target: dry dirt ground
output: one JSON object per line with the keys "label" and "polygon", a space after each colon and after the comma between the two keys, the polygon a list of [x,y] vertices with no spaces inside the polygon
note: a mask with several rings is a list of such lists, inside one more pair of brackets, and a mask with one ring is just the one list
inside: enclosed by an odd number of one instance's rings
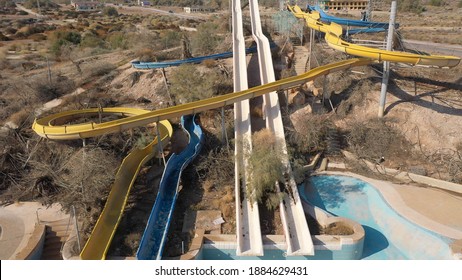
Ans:
{"label": "dry dirt ground", "polygon": [[[415,153],[419,154],[423,159],[438,155],[454,155],[454,151],[458,149],[462,139],[460,132],[462,128],[462,65],[452,69],[412,68],[402,68],[396,66],[392,73],[392,77],[387,96],[386,107],[386,119],[391,120],[392,125],[400,131],[412,145]],[[378,111],[378,104],[380,93],[380,79],[374,79],[369,91],[361,92],[362,98],[356,99],[351,111],[346,117],[338,120],[337,125],[346,129],[352,121],[365,121],[372,118],[376,118]],[[438,168],[421,162],[414,162],[397,154],[397,159],[387,159],[386,164],[393,168],[408,168],[414,165],[427,165],[428,175],[438,178],[447,179],[446,174]]]}

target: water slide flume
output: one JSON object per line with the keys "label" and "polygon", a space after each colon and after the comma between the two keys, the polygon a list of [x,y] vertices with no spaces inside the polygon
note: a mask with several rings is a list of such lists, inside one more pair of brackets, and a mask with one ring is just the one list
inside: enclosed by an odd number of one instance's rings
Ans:
{"label": "water slide flume", "polygon": [[[318,12],[322,21],[328,23],[333,22],[340,25],[353,26],[359,27],[374,28],[388,29],[389,25],[389,23],[381,22],[377,22],[367,21],[348,19],[336,17],[328,14],[320,7],[316,5],[317,6],[312,6],[308,5],[309,10]],[[400,24],[395,24],[395,27],[398,28]]]}
{"label": "water slide flume", "polygon": [[[248,199],[247,186],[250,177],[248,157],[249,157],[252,149],[251,132],[251,121],[249,100],[245,100],[234,103],[235,159],[235,177],[236,231],[237,245],[236,254],[239,256],[264,256],[262,237],[261,233],[259,209],[257,201]],[[247,65],[245,53],[245,42],[243,30],[241,0],[232,0],[233,39],[233,81],[234,91],[240,91],[248,88],[247,71]]]}
{"label": "water slide flume", "polygon": [[343,31],[342,27],[340,25],[333,22],[327,23],[322,22],[320,14],[316,11],[312,11],[308,13],[303,12],[299,6],[290,6],[289,4],[288,9],[298,18],[304,19],[308,27],[326,34],[325,35],[325,39],[328,45],[332,48],[351,55],[367,58],[379,61],[386,61],[404,63],[418,65],[432,66],[441,68],[446,67],[454,67],[458,65],[460,61],[460,57],[451,56],[429,55],[412,54],[412,53],[393,51],[389,51],[361,46],[346,42],[341,38]]}
{"label": "water slide flume", "polygon": [[[175,66],[179,66],[186,63],[191,63],[191,64],[204,62],[202,61],[207,60],[211,60],[228,58],[233,56],[233,51],[216,54],[205,56],[197,57],[181,60],[168,61],[158,62],[147,62],[135,61],[131,62],[133,67],[137,69],[154,69],[170,67]],[[252,47],[245,49],[245,53],[252,53],[257,51],[256,47]]]}
{"label": "water slide flume", "polygon": [[[266,128],[275,134],[277,146],[281,149],[282,153],[281,160],[284,170],[279,171],[284,174],[285,180],[284,184],[287,191],[293,195],[286,195],[280,200],[279,207],[282,224],[286,241],[286,256],[314,255],[314,248],[313,243],[306,219],[300,200],[290,164],[287,149],[281,111],[277,92],[273,91],[263,96],[263,111],[266,118]],[[251,21],[252,35],[257,44],[258,52],[258,58],[261,83],[266,84],[275,81],[275,76],[270,47],[268,38],[264,35],[261,24],[258,0],[249,1],[249,6]],[[277,192],[281,192],[280,183],[275,181],[275,188]],[[258,176],[258,174],[253,174],[253,176]]]}
{"label": "water slide flume", "polygon": [[187,147],[180,153],[171,155],[165,167],[159,186],[159,190],[138,249],[136,255],[137,259],[144,260],[161,259],[170,223],[179,191],[179,186],[181,174],[184,169],[199,153],[202,145],[203,137],[202,129],[195,122],[194,116],[189,115],[181,117],[181,123],[190,138]]}

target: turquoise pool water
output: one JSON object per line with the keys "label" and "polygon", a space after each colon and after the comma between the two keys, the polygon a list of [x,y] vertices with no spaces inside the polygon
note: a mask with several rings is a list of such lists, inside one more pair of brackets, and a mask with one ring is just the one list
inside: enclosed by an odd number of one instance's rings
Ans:
{"label": "turquoise pool water", "polygon": [[451,240],[420,227],[401,216],[389,206],[378,191],[371,185],[357,178],[335,175],[312,176],[304,185],[299,186],[300,195],[303,199],[320,208],[336,216],[346,217],[359,223],[365,228],[365,238],[362,259],[428,259],[453,259],[449,244]]}

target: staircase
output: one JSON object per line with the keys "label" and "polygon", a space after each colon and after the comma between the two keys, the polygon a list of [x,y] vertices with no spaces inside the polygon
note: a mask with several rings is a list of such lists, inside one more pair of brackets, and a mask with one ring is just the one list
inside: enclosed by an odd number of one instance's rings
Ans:
{"label": "staircase", "polygon": [[62,260],[61,249],[64,243],[68,238],[70,233],[73,229],[73,223],[69,224],[69,218],[64,219],[51,222],[45,222],[46,226],[46,230],[45,241],[43,250],[41,258],[43,260]]}
{"label": "staircase", "polygon": [[309,51],[306,47],[302,46],[294,46],[294,68],[297,75],[298,75],[302,74],[306,72],[306,67],[309,56]]}

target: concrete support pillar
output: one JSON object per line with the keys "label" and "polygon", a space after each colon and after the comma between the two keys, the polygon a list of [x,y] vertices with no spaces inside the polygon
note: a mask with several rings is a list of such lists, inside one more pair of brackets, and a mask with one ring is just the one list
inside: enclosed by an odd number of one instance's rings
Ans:
{"label": "concrete support pillar", "polygon": [[[385,105],[386,101],[386,95],[389,77],[390,71],[390,64],[388,61],[384,61],[383,77],[382,81],[380,98],[379,105],[378,117],[381,118],[384,116]],[[395,21],[396,17],[396,1],[392,1],[391,5],[391,9],[389,25],[386,50],[391,52],[393,39]]]}

